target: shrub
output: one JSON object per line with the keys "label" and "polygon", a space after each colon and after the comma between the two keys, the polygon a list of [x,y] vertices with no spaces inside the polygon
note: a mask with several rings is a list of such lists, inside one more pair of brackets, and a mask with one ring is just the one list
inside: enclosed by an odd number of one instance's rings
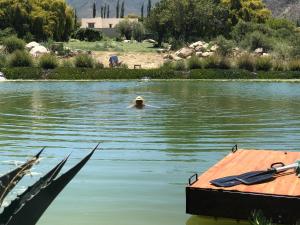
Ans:
{"label": "shrub", "polygon": [[271,70],[272,66],[272,61],[271,57],[257,57],[255,61],[256,69],[256,70],[260,70],[267,71]]}
{"label": "shrub", "polygon": [[231,64],[230,60],[228,58],[224,57],[220,57],[219,62],[219,67],[217,68],[222,69],[230,69],[232,67]]}
{"label": "shrub", "polygon": [[186,65],[184,60],[178,60],[180,61],[176,61],[174,64],[174,69],[177,71],[182,71],[186,70]]}
{"label": "shrub", "polygon": [[226,56],[231,54],[233,49],[235,45],[233,41],[232,40],[228,40],[222,36],[218,36],[220,37],[217,37],[216,41],[215,41],[218,46],[217,52],[219,55]]}
{"label": "shrub", "polygon": [[0,28],[0,42],[1,44],[3,40],[8,37],[15,36],[17,35],[14,29],[10,27],[8,28],[6,28],[2,30]]}
{"label": "shrub", "polygon": [[44,69],[53,69],[57,67],[58,67],[58,62],[57,58],[53,55],[49,54],[45,54],[41,56],[39,60],[39,66]]}
{"label": "shrub", "polygon": [[95,63],[93,58],[89,55],[85,54],[81,54],[75,57],[75,63],[74,61],[75,67],[92,68],[93,68]]}
{"label": "shrub", "polygon": [[11,36],[13,37],[8,37],[4,39],[3,44],[5,47],[5,48],[8,53],[11,53],[17,50],[24,50],[25,48],[25,42],[21,39],[20,39],[15,36]]}
{"label": "shrub", "polygon": [[219,58],[217,56],[213,55],[214,56],[210,56],[206,58],[203,58],[203,68],[208,69],[214,68],[218,68],[219,66]]}
{"label": "shrub", "polygon": [[289,60],[288,66],[289,70],[294,71],[300,71],[300,59],[295,59],[290,61]]}
{"label": "shrub", "polygon": [[170,71],[168,70],[172,70],[174,66],[172,61],[170,60],[166,61],[160,66],[160,69]]}
{"label": "shrub", "polygon": [[145,33],[145,29],[143,23],[137,22],[133,22],[132,25],[132,35],[135,40],[139,42],[141,42],[144,37]]}
{"label": "shrub", "polygon": [[60,65],[60,67],[69,68],[74,67],[74,66],[71,60],[66,59],[62,61]]}
{"label": "shrub", "polygon": [[121,36],[126,36],[124,37],[128,40],[131,40],[132,34],[133,29],[132,24],[128,19],[124,19],[126,20],[123,20],[116,25],[116,28],[118,32]]}
{"label": "shrub", "polygon": [[202,68],[202,64],[200,58],[194,55],[189,59],[187,60],[187,64],[189,69],[191,70],[192,69],[200,69]]}
{"label": "shrub", "polygon": [[51,51],[52,52],[60,56],[68,56],[70,54],[71,50],[69,48],[65,48],[64,45],[64,43],[60,42],[53,42],[55,43],[50,43],[49,42],[48,47]]}
{"label": "shrub", "polygon": [[0,68],[1,68],[5,67],[6,63],[6,56],[5,55],[0,53]]}
{"label": "shrub", "polygon": [[253,33],[248,34],[244,40],[241,44],[243,48],[248,48],[253,51],[258,48],[262,48],[267,51],[272,50],[273,48],[273,44],[271,39],[269,38],[264,34],[258,31],[254,31]]}
{"label": "shrub", "polygon": [[254,57],[249,54],[244,54],[242,55],[238,58],[236,63],[238,68],[247,70],[252,71],[254,71],[255,67],[255,64]]}
{"label": "shrub", "polygon": [[28,53],[24,51],[18,50],[16,50],[10,57],[10,58],[8,63],[10,67],[29,67],[33,66],[33,61],[32,56]]}
{"label": "shrub", "polygon": [[272,67],[274,71],[283,71],[287,70],[287,67],[284,61],[280,60],[274,60],[272,63]]}
{"label": "shrub", "polygon": [[101,31],[95,29],[87,28],[79,28],[74,34],[74,38],[83,41],[90,41],[88,42],[98,41],[102,40],[103,36]]}
{"label": "shrub", "polygon": [[104,64],[100,62],[96,62],[98,63],[95,63],[95,68],[98,69],[104,69]]}

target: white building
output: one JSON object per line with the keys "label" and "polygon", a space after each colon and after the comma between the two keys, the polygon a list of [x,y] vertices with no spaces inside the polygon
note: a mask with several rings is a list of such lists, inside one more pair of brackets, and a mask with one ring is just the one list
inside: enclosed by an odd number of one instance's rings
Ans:
{"label": "white building", "polygon": [[[81,28],[92,28],[101,30],[102,32],[108,36],[113,37],[117,36],[117,34],[115,28],[118,23],[126,19],[122,18],[105,18],[97,17],[95,18],[82,18],[81,21]],[[136,19],[129,18],[131,19],[127,19],[132,22],[134,21],[138,22],[138,21],[137,17]]]}

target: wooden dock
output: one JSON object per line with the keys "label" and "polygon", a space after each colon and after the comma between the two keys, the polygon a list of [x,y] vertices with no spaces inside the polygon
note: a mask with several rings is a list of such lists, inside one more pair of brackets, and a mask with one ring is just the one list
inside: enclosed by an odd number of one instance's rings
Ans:
{"label": "wooden dock", "polygon": [[249,171],[264,170],[270,168],[270,165],[276,162],[282,162],[287,165],[291,164],[300,159],[300,152],[273,151],[267,150],[238,150],[237,152],[231,153],[218,163],[200,176],[194,183],[186,186],[186,212],[195,215],[201,215],[228,218],[240,220],[248,219],[253,210],[260,210],[274,222],[282,224],[294,224],[300,217],[300,180],[293,171],[288,171],[279,175],[275,180],[265,183],[247,186],[243,184],[228,188],[224,188],[216,187],[210,184],[210,180],[233,175],[238,175]]}

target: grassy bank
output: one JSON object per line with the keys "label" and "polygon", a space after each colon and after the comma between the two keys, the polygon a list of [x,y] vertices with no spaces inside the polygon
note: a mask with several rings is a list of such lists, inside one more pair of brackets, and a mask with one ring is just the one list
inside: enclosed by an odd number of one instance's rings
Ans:
{"label": "grassy bank", "polygon": [[84,68],[58,68],[51,70],[45,70],[35,67],[25,67],[23,68],[4,68],[3,71],[7,79],[24,79],[41,80],[45,79],[54,80],[83,80],[118,79],[141,79],[146,77],[152,79],[300,79],[300,71],[268,71],[270,72],[263,71],[259,71],[255,73],[246,70],[234,69],[224,70],[226,69],[197,69],[187,72],[183,72],[161,69],[154,69],[148,70],[142,69],[138,70],[120,69],[106,69]]}
{"label": "grassy bank", "polygon": [[123,52],[156,52],[157,48],[153,48],[153,44],[149,43],[131,42],[127,43],[114,41],[114,40],[109,39],[107,40],[93,42],[79,41],[78,40],[65,43],[63,44],[67,47],[73,50],[78,49],[86,51],[102,51]]}

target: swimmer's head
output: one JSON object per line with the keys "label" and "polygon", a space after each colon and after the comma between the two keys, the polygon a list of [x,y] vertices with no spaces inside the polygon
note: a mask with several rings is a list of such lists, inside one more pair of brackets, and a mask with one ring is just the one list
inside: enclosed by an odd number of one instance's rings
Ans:
{"label": "swimmer's head", "polygon": [[135,101],[135,105],[138,106],[143,106],[144,104],[144,100],[141,96],[137,96],[139,97],[136,97]]}

